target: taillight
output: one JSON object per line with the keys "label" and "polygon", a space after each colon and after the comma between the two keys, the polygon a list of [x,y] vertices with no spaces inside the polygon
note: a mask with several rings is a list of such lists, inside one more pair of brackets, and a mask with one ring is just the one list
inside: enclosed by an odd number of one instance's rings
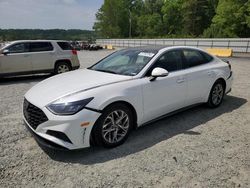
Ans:
{"label": "taillight", "polygon": [[231,65],[229,61],[227,59],[226,62],[228,64],[230,71],[231,69]]}
{"label": "taillight", "polygon": [[73,55],[77,55],[77,50],[73,49],[72,52]]}

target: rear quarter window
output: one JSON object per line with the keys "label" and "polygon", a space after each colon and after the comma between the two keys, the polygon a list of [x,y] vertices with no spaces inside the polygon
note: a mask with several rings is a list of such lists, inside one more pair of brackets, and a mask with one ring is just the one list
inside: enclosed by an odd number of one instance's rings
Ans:
{"label": "rear quarter window", "polygon": [[213,57],[210,55],[206,53],[202,52],[200,52],[205,58],[207,62],[209,62],[213,60]]}
{"label": "rear quarter window", "polygon": [[62,50],[72,50],[73,49],[71,45],[67,42],[57,42],[57,43]]}
{"label": "rear quarter window", "polygon": [[183,53],[186,60],[187,66],[188,67],[194,67],[196,66],[205,64],[211,61],[212,61],[213,57],[201,51],[189,49],[185,49],[184,51],[183,49]]}

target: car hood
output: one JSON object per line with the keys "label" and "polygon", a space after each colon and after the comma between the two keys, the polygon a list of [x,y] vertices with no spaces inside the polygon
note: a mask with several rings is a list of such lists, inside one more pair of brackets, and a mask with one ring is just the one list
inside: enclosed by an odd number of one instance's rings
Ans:
{"label": "car hood", "polygon": [[39,83],[33,87],[25,94],[25,98],[30,102],[35,105],[41,108],[50,103],[65,96],[78,92],[82,92],[99,87],[106,85],[132,79],[132,76],[125,76],[102,72],[85,69],[80,69],[82,70],[78,70],[54,76],[43,81]]}

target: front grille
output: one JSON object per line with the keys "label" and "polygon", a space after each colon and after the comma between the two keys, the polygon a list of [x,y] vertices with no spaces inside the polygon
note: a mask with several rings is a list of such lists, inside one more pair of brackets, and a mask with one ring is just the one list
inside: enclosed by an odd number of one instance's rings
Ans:
{"label": "front grille", "polygon": [[23,113],[26,120],[29,124],[34,130],[38,127],[37,126],[49,120],[42,110],[30,103],[25,99],[24,98],[23,109]]}

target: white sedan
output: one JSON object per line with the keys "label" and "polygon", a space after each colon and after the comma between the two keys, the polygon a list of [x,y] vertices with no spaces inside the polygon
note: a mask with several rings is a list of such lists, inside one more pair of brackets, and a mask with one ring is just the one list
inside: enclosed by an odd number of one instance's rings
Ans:
{"label": "white sedan", "polygon": [[25,94],[23,109],[24,120],[28,128],[33,134],[39,143],[48,147],[73,150],[88,147],[91,145],[100,145],[106,147],[114,147],[123,143],[133,129],[186,108],[197,104],[206,103],[213,108],[219,106],[222,102],[224,95],[231,91],[233,77],[230,64],[210,55],[200,49],[189,47],[144,47],[142,48],[134,48],[118,51],[108,56],[94,65],[88,68],[66,73],[49,78],[36,85]]}

